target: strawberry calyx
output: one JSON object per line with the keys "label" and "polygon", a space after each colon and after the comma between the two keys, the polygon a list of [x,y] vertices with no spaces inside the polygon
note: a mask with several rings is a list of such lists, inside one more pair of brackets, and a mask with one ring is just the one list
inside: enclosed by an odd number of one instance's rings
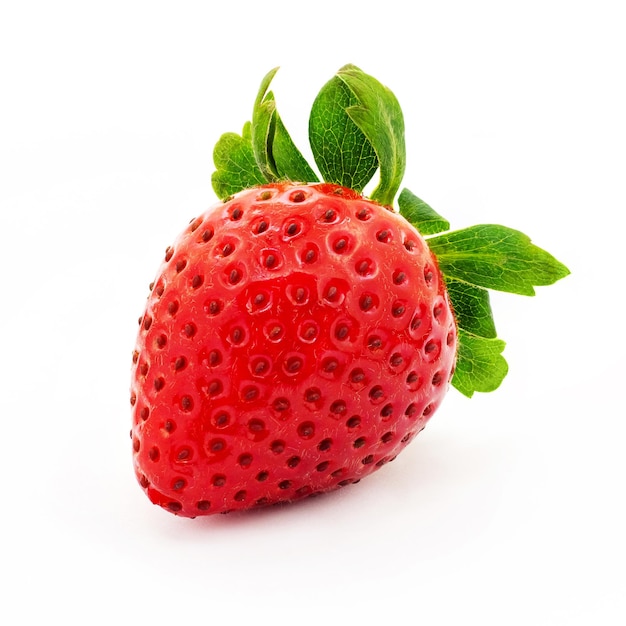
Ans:
{"label": "strawberry calyx", "polygon": [[458,333],[457,363],[452,385],[469,398],[476,392],[489,392],[498,388],[508,371],[508,365],[502,354],[506,343],[497,337],[489,296],[489,289],[529,296],[535,295],[534,287],[551,285],[570,273],[567,267],[546,251],[533,244],[527,235],[502,225],[485,224],[450,232],[450,223],[426,203],[406,188],[398,194],[404,177],[406,162],[403,114],[395,95],[377,80],[353,65],[345,65],[322,88],[313,103],[309,119],[309,141],[320,178],[293,142],[278,113],[275,98],[269,87],[278,69],[274,68],[263,78],[254,104],[251,121],[244,124],[241,135],[226,133],[218,140],[213,155],[216,170],[211,177],[214,191],[223,200],[245,189],[277,181],[312,183],[322,180],[362,193],[377,171],[380,180],[368,198],[397,212],[422,234],[439,265],[456,318]]}

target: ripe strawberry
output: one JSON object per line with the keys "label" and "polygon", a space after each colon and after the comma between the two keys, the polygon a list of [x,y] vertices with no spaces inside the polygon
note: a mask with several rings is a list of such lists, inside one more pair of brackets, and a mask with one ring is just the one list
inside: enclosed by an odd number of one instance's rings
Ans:
{"label": "ripe strawberry", "polygon": [[281,183],[246,190],[194,220],[169,249],[148,300],[139,335],[133,378],[134,445],[137,474],[152,501],[187,517],[293,499],[357,481],[395,457],[428,420],[446,392],[456,355],[456,327],[436,261],[419,233],[401,217],[341,186],[325,184],[303,185]]}
{"label": "ripe strawberry", "polygon": [[[289,501],[354,483],[394,459],[434,414],[451,382],[466,395],[496,388],[506,373],[502,340],[496,339],[485,287],[532,294],[532,284],[548,284],[568,273],[563,266],[515,230],[486,225],[425,240],[423,236],[447,230],[447,222],[406,189],[399,196],[400,213],[391,208],[404,170],[401,115],[389,90],[350,65],[321,91],[311,115],[311,142],[316,160],[326,182],[294,183],[298,177],[315,182],[316,177],[288,137],[267,88],[273,72],[263,81],[250,127],[239,137],[228,133],[217,143],[214,188],[228,199],[195,218],[167,250],[142,315],[133,364],[131,399],[133,415],[132,439],[136,476],[152,502],[178,515],[190,517]],[[372,94],[394,126],[382,133],[353,111],[355,100],[367,110]],[[336,136],[357,158],[355,166],[333,164]],[[361,190],[378,167],[382,181],[369,200]],[[540,258],[551,272],[524,269]],[[329,123],[334,139],[322,138]],[[390,161],[388,145],[396,150]]]}

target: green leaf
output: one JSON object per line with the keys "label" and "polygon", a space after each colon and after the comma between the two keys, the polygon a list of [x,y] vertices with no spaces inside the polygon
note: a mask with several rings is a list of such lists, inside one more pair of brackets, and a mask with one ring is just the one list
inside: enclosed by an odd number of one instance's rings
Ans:
{"label": "green leaf", "polygon": [[322,87],[313,104],[309,119],[309,139],[315,161],[325,181],[338,184],[361,192],[374,175],[378,167],[378,160],[374,149],[363,133],[351,119],[347,112],[347,108],[360,104],[356,97],[342,80],[335,76]]}
{"label": "green leaf", "polygon": [[223,134],[216,144],[213,154],[214,163],[217,169],[212,175],[212,186],[217,196],[223,200],[236,193],[245,189],[268,182],[257,166],[252,148],[250,122],[245,123],[241,136],[231,132]]}
{"label": "green leaf", "polygon": [[351,119],[363,133],[375,151],[380,166],[380,181],[370,198],[386,206],[391,206],[402,181],[406,164],[406,156],[404,132],[404,118],[399,104],[394,94],[374,78],[353,65],[346,65],[338,71],[337,75],[348,87],[360,103],[348,107],[346,111]]}
{"label": "green leaf", "polygon": [[446,286],[458,326],[468,333],[486,338],[496,338],[497,335],[492,313],[490,302],[489,292],[482,288],[452,279],[446,279]]}
{"label": "green leaf", "polygon": [[534,286],[550,285],[569,274],[569,270],[549,253],[533,244],[528,236],[516,230],[498,225],[480,225],[436,236],[428,239],[429,248],[436,256],[441,271],[446,279],[455,279],[486,288],[524,295],[535,295]]}
{"label": "green leaf", "polygon": [[279,68],[273,68],[262,80],[254,105],[252,119],[252,145],[256,162],[258,167],[268,181],[276,180],[278,174],[271,153],[271,145],[273,141],[276,107],[272,92],[267,93],[270,83]]}
{"label": "green leaf", "polygon": [[286,179],[291,181],[304,183],[313,182],[318,182],[319,178],[297,148],[291,138],[277,112],[275,114],[276,119],[274,140],[272,148],[272,154],[278,174],[281,179]]}
{"label": "green leaf", "polygon": [[302,182],[316,182],[318,178],[295,145],[278,114],[273,93],[268,91],[269,85],[279,68],[274,68],[263,79],[254,105],[252,119],[252,143],[255,159],[258,167],[268,181],[281,179]]}
{"label": "green leaf", "polygon": [[449,222],[423,201],[406,188],[404,188],[398,198],[399,211],[402,216],[420,231],[421,235],[431,235],[443,232],[450,228]]}
{"label": "green leaf", "polygon": [[456,369],[452,381],[452,385],[465,396],[472,397],[475,392],[491,392],[498,388],[508,371],[508,364],[501,354],[505,346],[505,342],[499,339],[479,337],[471,334],[459,328]]}

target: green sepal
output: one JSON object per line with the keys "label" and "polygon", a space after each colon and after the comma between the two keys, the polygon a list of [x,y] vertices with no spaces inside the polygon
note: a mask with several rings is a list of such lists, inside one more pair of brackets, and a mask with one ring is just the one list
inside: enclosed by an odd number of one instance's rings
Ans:
{"label": "green sepal", "polygon": [[278,113],[273,93],[267,89],[279,68],[274,68],[263,79],[254,105],[252,119],[252,145],[257,166],[269,182],[280,179],[302,182],[317,182],[318,178],[292,140]]}
{"label": "green sepal", "polygon": [[283,180],[305,183],[318,182],[319,178],[295,145],[277,112],[275,113],[276,120],[274,140],[272,148],[272,153],[279,178]]}
{"label": "green sepal", "polygon": [[458,327],[471,334],[481,337],[494,339],[497,335],[490,302],[489,292],[483,288],[449,278],[445,280],[447,290]]}
{"label": "green sepal", "polygon": [[488,291],[480,287],[448,278],[445,283],[457,324],[458,335],[457,360],[452,385],[467,397],[471,397],[476,392],[490,392],[498,387],[508,372],[508,365],[501,355],[506,343],[498,339],[492,313]]}
{"label": "green sepal", "polygon": [[422,235],[433,235],[448,230],[450,226],[449,222],[439,214],[426,203],[405,187],[398,197],[398,205],[400,214],[409,222],[419,230]]}
{"label": "green sepal", "polygon": [[505,342],[499,339],[480,337],[467,332],[459,327],[458,332],[457,361],[454,374],[451,383],[457,390],[467,397],[471,398],[475,392],[491,392],[499,387],[508,372],[508,364],[501,354],[505,346]]}
{"label": "green sepal", "polygon": [[404,175],[406,164],[406,154],[404,132],[404,119],[399,103],[392,91],[354,65],[349,64],[341,68],[336,76],[343,81],[360,103],[347,107],[346,112],[350,118],[363,133],[375,151],[379,163],[380,177],[379,183],[370,196],[375,201],[385,206],[392,206]]}
{"label": "green sepal", "polygon": [[530,238],[519,231],[504,226],[487,224],[475,226],[429,238],[428,245],[437,258],[440,269],[446,279],[451,278],[489,289],[531,296],[535,294],[534,286],[543,286],[552,284],[569,274],[569,270],[549,253],[531,243]]}
{"label": "green sepal", "polygon": [[211,177],[212,186],[217,196],[223,200],[236,193],[245,189],[268,182],[256,164],[251,141],[251,122],[246,122],[241,135],[231,132],[223,134],[216,144],[213,153],[213,160],[216,168]]}
{"label": "green sepal", "polygon": [[375,150],[362,132],[347,113],[348,108],[360,104],[346,83],[335,76],[321,88],[312,106],[309,119],[309,140],[316,164],[325,181],[338,184],[352,189],[360,193],[372,178],[378,168],[378,161]]}
{"label": "green sepal", "polygon": [[278,179],[278,173],[271,152],[271,145],[273,141],[276,109],[273,93],[267,93],[270,83],[279,68],[274,68],[263,78],[254,104],[252,118],[252,145],[257,166],[268,182]]}

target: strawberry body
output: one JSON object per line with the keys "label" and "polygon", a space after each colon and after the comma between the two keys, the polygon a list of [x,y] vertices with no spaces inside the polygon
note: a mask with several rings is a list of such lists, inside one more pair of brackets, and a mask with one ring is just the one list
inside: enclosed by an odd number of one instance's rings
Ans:
{"label": "strawberry body", "polygon": [[447,391],[455,363],[457,332],[447,293],[435,259],[417,230],[398,214],[346,188],[326,183],[303,185],[276,183],[245,190],[194,219],[168,250],[154,282],[140,324],[132,371],[133,451],[136,476],[152,502],[176,514],[191,517],[294,500],[356,482],[394,458],[430,419]]}

